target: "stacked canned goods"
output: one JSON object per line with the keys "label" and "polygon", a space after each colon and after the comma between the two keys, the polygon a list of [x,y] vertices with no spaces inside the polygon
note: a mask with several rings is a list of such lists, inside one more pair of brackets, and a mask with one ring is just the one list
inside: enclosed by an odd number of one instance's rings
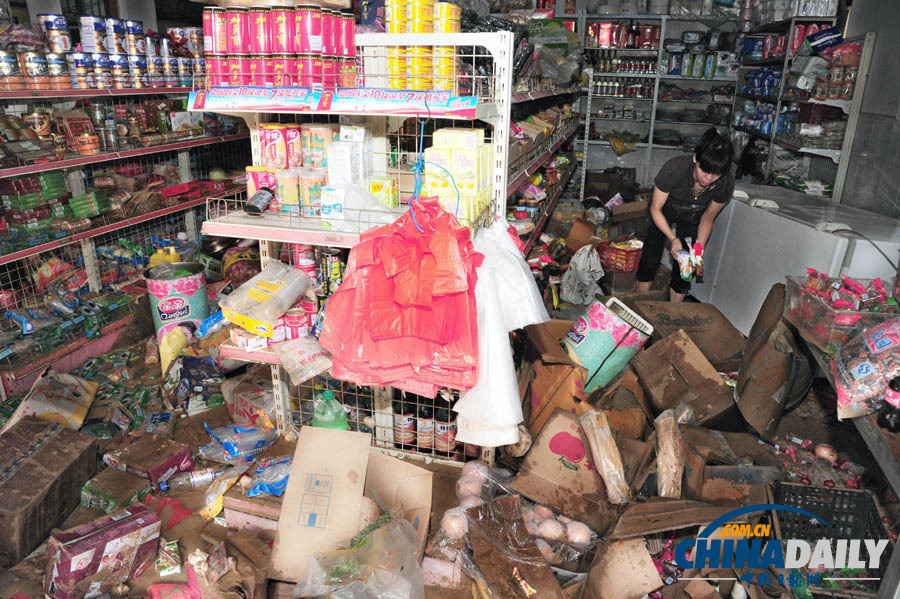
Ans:
{"label": "stacked canned goods", "polygon": [[[389,46],[387,57],[388,64],[387,81],[388,87],[393,89],[438,90],[456,91],[458,78],[456,48],[448,46],[417,46]],[[385,0],[385,16],[387,32],[396,34],[443,33],[454,33],[460,31],[461,7],[448,2],[436,2],[432,0]]]}
{"label": "stacked canned goods", "polygon": [[310,5],[301,5],[296,7],[205,8],[203,18],[203,45],[207,56],[208,82],[211,86],[307,87],[319,90],[335,90],[342,87],[354,87],[356,79],[355,54],[355,23],[352,15]]}

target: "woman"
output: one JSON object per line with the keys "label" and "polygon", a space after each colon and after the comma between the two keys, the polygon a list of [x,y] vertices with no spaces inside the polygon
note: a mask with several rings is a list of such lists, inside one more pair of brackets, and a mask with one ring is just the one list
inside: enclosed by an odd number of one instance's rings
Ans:
{"label": "woman", "polygon": [[656,177],[650,210],[651,221],[648,228],[636,277],[638,292],[645,293],[649,291],[661,261],[663,250],[667,246],[674,259],[670,287],[670,301],[681,302],[690,289],[690,283],[681,278],[675,258],[679,250],[689,250],[686,240],[688,236],[705,247],[717,216],[731,199],[734,189],[734,178],[730,172],[734,152],[732,144],[727,137],[710,128],[702,136],[693,155],[673,158],[663,166]]}

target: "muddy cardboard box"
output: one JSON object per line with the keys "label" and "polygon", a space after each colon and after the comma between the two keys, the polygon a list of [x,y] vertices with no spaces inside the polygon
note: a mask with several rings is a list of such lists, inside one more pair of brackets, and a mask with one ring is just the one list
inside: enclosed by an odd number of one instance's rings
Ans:
{"label": "muddy cardboard box", "polygon": [[537,353],[537,357],[532,363],[535,375],[530,385],[530,414],[528,426],[533,435],[537,435],[557,408],[579,414],[591,408],[584,400],[584,384],[587,370],[575,363],[561,345],[561,341],[573,325],[573,321],[555,319],[544,323],[527,326],[525,330],[533,347]]}
{"label": "muddy cardboard box", "polygon": [[694,414],[696,424],[717,428],[732,429],[741,425],[741,420],[737,412],[731,389],[684,331],[679,330],[653,344],[650,348],[638,353],[631,363],[654,408],[658,412],[675,407],[682,401],[690,406]]}
{"label": "muddy cardboard box", "polygon": [[112,468],[107,468],[85,483],[81,490],[81,505],[90,508],[102,509],[107,514],[120,510],[133,504],[142,502],[144,498],[151,490],[150,481],[146,478]]}
{"label": "muddy cardboard box", "polygon": [[108,466],[120,470],[148,479],[156,489],[159,482],[164,482],[179,472],[193,470],[193,461],[189,445],[150,434],[143,434],[138,436],[133,436],[126,440],[124,446],[105,454],[103,460]]}
{"label": "muddy cardboard box", "polygon": [[710,304],[700,303],[675,303],[663,301],[636,301],[635,310],[654,327],[653,339],[658,340],[682,329],[717,370],[729,372],[739,370],[746,341],[743,336],[720,311]]}
{"label": "muddy cardboard box", "polygon": [[269,570],[269,578],[296,583],[303,575],[310,557],[315,553],[346,548],[351,538],[358,533],[364,497],[380,500],[388,510],[397,510],[412,524],[420,539],[419,559],[424,551],[432,504],[432,473],[413,464],[383,454],[370,448],[372,438],[370,434],[304,426],[300,431],[288,484],[282,505]]}
{"label": "muddy cardboard box", "polygon": [[25,417],[0,436],[0,567],[12,566],[20,561],[45,540],[51,529],[65,520],[78,504],[81,486],[97,472],[99,458],[96,439],[49,422]]}
{"label": "muddy cardboard box", "polygon": [[555,410],[526,456],[520,472],[510,485],[512,489],[532,500],[555,509],[564,515],[584,522],[602,535],[616,520],[618,513],[616,508],[608,502],[603,481],[594,465],[589,443],[576,416],[562,410]]}

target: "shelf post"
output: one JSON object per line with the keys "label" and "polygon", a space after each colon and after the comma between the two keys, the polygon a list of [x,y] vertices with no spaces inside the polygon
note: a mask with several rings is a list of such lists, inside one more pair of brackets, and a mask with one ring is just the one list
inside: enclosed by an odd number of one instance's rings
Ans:
{"label": "shelf post", "polygon": [[87,278],[89,289],[94,293],[98,293],[101,288],[101,284],[95,246],[93,238],[87,238],[80,241],[82,255],[84,260],[84,267]]}

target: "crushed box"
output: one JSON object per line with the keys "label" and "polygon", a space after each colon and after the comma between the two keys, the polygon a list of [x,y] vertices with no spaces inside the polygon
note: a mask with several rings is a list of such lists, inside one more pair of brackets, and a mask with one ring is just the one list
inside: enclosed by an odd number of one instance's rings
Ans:
{"label": "crushed box", "polygon": [[192,470],[194,464],[189,446],[175,441],[151,434],[142,434],[126,439],[124,446],[105,454],[102,460],[109,466],[148,479],[156,489],[159,482],[164,482],[179,472]]}
{"label": "crushed box", "polygon": [[84,484],[81,490],[81,505],[90,508],[99,508],[108,514],[142,501],[151,490],[150,481],[143,477],[113,468],[106,468]]}
{"label": "crushed box", "polygon": [[42,543],[52,528],[64,521],[78,505],[81,486],[96,473],[98,466],[98,452],[96,439],[49,422],[25,417],[0,436],[0,568],[15,565]]}

